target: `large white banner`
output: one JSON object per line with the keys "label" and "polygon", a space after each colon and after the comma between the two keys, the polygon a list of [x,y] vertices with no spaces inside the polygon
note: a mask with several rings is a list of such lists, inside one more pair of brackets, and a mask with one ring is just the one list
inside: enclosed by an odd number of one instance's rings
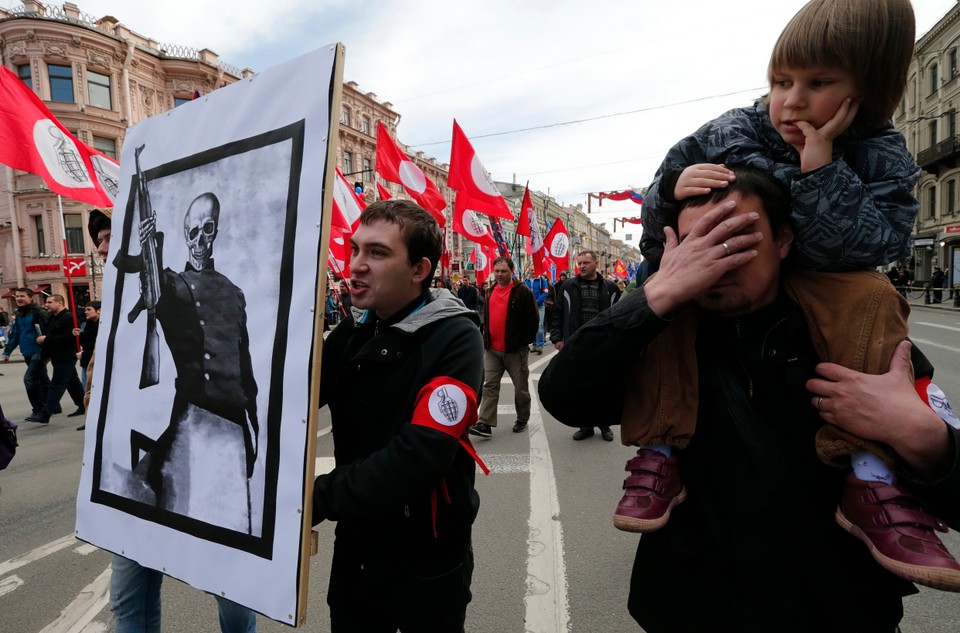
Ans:
{"label": "large white banner", "polygon": [[120,190],[114,214],[110,259],[105,269],[103,307],[77,507],[77,537],[289,624],[297,625],[306,591],[304,494],[313,440],[308,419],[319,258],[322,241],[323,184],[327,179],[331,109],[337,113],[342,47],[328,46],[144,121],[128,131],[121,159]]}

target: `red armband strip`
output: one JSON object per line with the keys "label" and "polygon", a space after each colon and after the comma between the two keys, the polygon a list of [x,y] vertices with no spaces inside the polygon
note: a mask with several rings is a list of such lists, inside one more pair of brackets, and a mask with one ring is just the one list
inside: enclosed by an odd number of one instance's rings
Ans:
{"label": "red armband strip", "polygon": [[435,429],[459,439],[477,419],[476,393],[471,387],[451,377],[441,376],[433,379],[422,388],[418,395],[411,423]]}

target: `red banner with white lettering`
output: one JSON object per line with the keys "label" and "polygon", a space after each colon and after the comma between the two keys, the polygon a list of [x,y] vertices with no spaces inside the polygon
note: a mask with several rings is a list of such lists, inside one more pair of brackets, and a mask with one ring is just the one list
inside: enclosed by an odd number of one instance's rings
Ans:
{"label": "red banner with white lettering", "polygon": [[82,257],[66,257],[64,260],[64,272],[67,277],[82,277],[87,276],[86,259]]}

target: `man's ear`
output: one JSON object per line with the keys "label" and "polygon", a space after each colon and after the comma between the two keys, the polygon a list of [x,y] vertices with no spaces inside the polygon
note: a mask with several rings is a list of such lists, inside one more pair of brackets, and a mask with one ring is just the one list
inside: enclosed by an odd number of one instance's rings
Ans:
{"label": "man's ear", "polygon": [[433,267],[429,259],[423,256],[413,267],[413,271],[414,275],[413,280],[419,284],[430,275]]}
{"label": "man's ear", "polygon": [[779,251],[780,259],[784,259],[788,254],[794,240],[794,234],[791,227],[784,225],[781,229],[777,238],[775,241]]}

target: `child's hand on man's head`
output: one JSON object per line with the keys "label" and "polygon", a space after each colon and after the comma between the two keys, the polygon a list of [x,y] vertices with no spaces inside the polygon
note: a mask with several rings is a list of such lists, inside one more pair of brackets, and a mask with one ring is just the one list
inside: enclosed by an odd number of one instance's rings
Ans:
{"label": "child's hand on man's head", "polygon": [[807,173],[813,171],[830,163],[833,159],[833,141],[850,127],[854,121],[863,97],[856,96],[844,99],[831,119],[818,128],[806,121],[796,121],[795,125],[800,129],[805,138],[805,143],[799,150],[801,161],[801,173]]}
{"label": "child's hand on man's head", "polygon": [[735,174],[721,164],[714,164],[704,163],[691,165],[684,169],[679,178],[674,190],[674,200],[679,201],[695,196],[709,194],[713,189],[726,187],[731,181],[735,180]]}

